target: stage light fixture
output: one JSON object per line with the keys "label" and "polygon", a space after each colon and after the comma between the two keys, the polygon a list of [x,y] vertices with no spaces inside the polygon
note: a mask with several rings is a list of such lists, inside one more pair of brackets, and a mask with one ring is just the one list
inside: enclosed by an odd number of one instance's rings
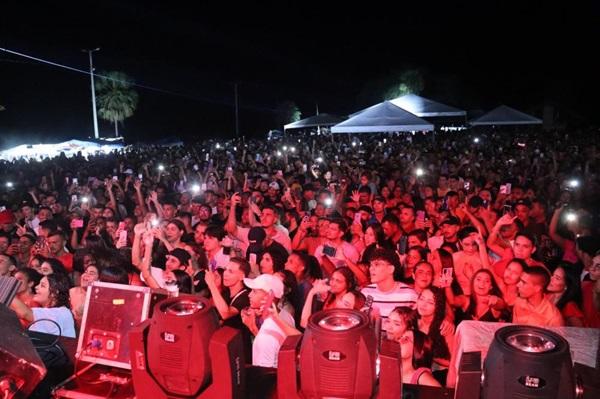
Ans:
{"label": "stage light fixture", "polygon": [[555,399],[575,399],[576,384],[568,341],[558,334],[548,330],[531,326],[512,325],[499,329],[495,334],[484,363],[482,395],[483,399],[526,398]]}
{"label": "stage light fixture", "polygon": [[219,328],[219,320],[215,310],[205,298],[189,295],[180,295],[155,304],[153,317],[132,329],[129,335],[133,382],[137,397],[163,399],[177,397],[211,399],[243,398],[245,381],[243,346],[240,331],[227,327]]}
{"label": "stage light fixture", "polygon": [[298,337],[289,337],[280,350],[278,361],[278,393],[280,398],[323,398],[327,397],[344,398],[370,398],[374,390],[376,379],[375,365],[377,354],[376,338],[366,313],[347,309],[332,309],[312,314],[302,340],[299,359],[300,377],[300,390],[296,376],[297,367],[295,354],[300,341]]}

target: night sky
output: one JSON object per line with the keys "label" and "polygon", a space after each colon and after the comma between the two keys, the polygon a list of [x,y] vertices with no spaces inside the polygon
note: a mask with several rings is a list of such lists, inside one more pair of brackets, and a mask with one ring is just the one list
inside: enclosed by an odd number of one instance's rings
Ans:
{"label": "night sky", "polygon": [[[543,2],[436,2],[346,2],[334,5],[329,2],[262,2],[258,4],[230,2],[163,2],[108,0],[97,2],[3,2],[0,20],[0,47],[88,70],[88,58],[80,49],[102,47],[93,57],[97,72],[119,70],[131,75],[138,83],[156,90],[137,88],[141,100],[134,116],[126,120],[122,130],[129,141],[175,135],[182,137],[225,137],[234,135],[234,83],[239,87],[241,133],[255,137],[277,127],[275,108],[285,100],[295,101],[305,117],[314,114],[317,103],[320,111],[344,115],[381,101],[390,77],[412,67],[422,71],[425,81],[424,96],[472,111],[488,110],[503,103],[540,116],[544,102],[554,104],[564,119],[582,124],[599,122],[596,99],[600,71],[598,59],[600,16],[598,5],[585,4],[577,7],[573,1],[556,7]],[[88,76],[0,52],[0,102],[6,109],[0,113],[0,146],[27,141],[83,138],[93,133]],[[101,120],[101,135],[113,135],[112,125]]]}

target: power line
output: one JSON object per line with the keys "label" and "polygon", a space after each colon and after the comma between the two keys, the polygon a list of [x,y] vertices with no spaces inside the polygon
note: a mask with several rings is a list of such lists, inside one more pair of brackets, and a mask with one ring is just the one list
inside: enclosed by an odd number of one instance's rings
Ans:
{"label": "power line", "polygon": [[[236,105],[228,101],[205,97],[203,98],[177,92],[137,83],[113,78],[103,75],[76,68],[44,59],[8,49],[0,47],[0,51],[46,64],[65,69],[75,72],[96,77],[117,82],[129,84],[136,87],[156,92],[185,98],[201,102],[205,102],[233,107]],[[275,112],[275,109],[248,105],[240,105],[241,108],[263,112]]]}

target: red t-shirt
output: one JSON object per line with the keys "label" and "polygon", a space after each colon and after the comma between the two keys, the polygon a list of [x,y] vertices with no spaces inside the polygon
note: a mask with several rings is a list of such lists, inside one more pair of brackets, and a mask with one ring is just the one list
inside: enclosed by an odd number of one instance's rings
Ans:
{"label": "red t-shirt", "polygon": [[65,253],[59,257],[56,257],[64,266],[68,273],[71,273],[73,270],[73,254],[71,253]]}

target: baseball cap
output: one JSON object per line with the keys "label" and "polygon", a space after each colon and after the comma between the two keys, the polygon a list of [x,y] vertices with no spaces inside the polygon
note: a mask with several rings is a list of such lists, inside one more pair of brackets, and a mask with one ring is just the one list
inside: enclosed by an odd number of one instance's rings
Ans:
{"label": "baseball cap", "polygon": [[272,291],[275,298],[280,298],[283,296],[284,288],[283,282],[279,278],[274,275],[267,274],[263,274],[253,279],[248,278],[244,278],[244,283],[248,288],[253,289],[261,289],[267,292]]}
{"label": "baseball cap", "polygon": [[248,236],[249,245],[247,249],[247,253],[261,253],[263,249],[263,242],[266,237],[266,233],[264,229],[260,226],[256,226],[249,229]]}
{"label": "baseball cap", "polygon": [[260,243],[264,242],[263,241],[266,237],[266,233],[264,229],[259,226],[255,226],[251,228],[250,229],[248,233],[248,239],[251,244]]}
{"label": "baseball cap", "polygon": [[124,173],[125,174],[132,174],[134,173],[132,169],[130,168],[129,168],[125,170]]}
{"label": "baseball cap", "polygon": [[180,261],[181,265],[183,265],[187,266],[188,262],[191,257],[191,255],[185,250],[181,248],[176,248],[167,254],[176,258]]}
{"label": "baseball cap", "polygon": [[459,225],[461,224],[459,219],[457,217],[453,216],[449,216],[443,221],[442,221],[440,225],[448,224],[453,225]]}
{"label": "baseball cap", "polygon": [[514,204],[514,206],[521,205],[528,206],[526,207],[531,208],[531,201],[528,199],[518,199]]}
{"label": "baseball cap", "polygon": [[272,182],[269,184],[269,188],[273,188],[275,190],[279,190],[280,188],[278,183],[276,182]]}

